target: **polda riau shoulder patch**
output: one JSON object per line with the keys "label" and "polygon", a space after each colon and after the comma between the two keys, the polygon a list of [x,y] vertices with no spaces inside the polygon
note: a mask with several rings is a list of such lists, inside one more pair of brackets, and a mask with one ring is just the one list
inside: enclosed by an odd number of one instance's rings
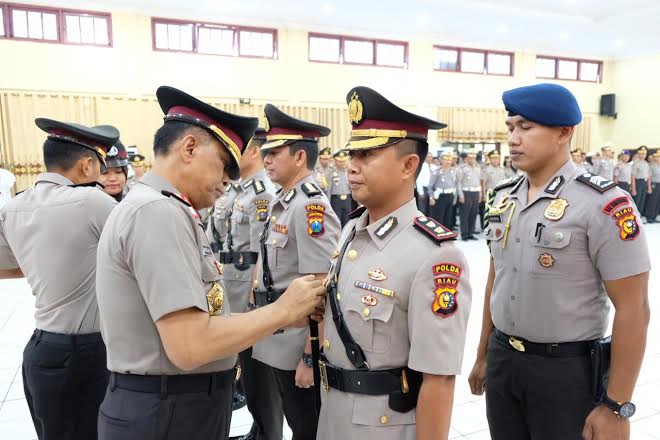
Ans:
{"label": "polda riau shoulder patch", "polygon": [[616,183],[610,180],[600,176],[592,174],[587,172],[577,177],[576,180],[602,193],[618,185]]}
{"label": "polda riau shoulder patch", "polygon": [[421,216],[414,219],[414,226],[439,245],[442,242],[456,239],[457,234],[438,222],[425,216]]}

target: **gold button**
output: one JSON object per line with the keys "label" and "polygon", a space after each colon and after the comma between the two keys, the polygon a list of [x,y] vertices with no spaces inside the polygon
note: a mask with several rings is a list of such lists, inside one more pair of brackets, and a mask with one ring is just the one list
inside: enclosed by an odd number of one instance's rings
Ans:
{"label": "gold button", "polygon": [[236,274],[235,277],[236,279],[240,278],[240,274]]}
{"label": "gold button", "polygon": [[259,280],[254,280],[254,288],[257,288],[259,284],[258,281]]}
{"label": "gold button", "polygon": [[390,421],[389,420],[388,416],[384,415],[380,418],[381,425],[382,424],[386,424]]}
{"label": "gold button", "polygon": [[272,241],[272,245],[275,245],[277,242],[277,240],[275,239],[273,240]]}
{"label": "gold button", "polygon": [[353,261],[357,259],[358,255],[357,251],[352,249],[348,252],[348,256],[349,260]]}
{"label": "gold button", "polygon": [[337,300],[341,300],[341,294],[338,293],[336,296],[337,298]]}
{"label": "gold button", "polygon": [[330,342],[327,338],[324,342],[324,346],[325,350],[329,350],[330,348]]}
{"label": "gold button", "polygon": [[368,317],[370,313],[370,309],[368,308],[364,308],[363,311],[363,315],[364,317]]}
{"label": "gold button", "polygon": [[274,216],[271,216],[271,221],[274,222],[276,221],[276,216],[272,215]]}

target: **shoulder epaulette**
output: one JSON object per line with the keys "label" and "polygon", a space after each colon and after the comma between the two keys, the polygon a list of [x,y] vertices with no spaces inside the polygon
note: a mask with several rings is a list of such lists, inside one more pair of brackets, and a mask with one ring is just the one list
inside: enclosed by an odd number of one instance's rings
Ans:
{"label": "shoulder epaulette", "polygon": [[309,183],[304,183],[302,186],[303,191],[308,197],[312,197],[323,193],[322,192],[314,183],[311,183],[307,182]]}
{"label": "shoulder epaulette", "polygon": [[455,240],[457,236],[457,234],[441,224],[432,219],[425,216],[421,216],[414,219],[414,227],[433,240],[438,245],[444,241]]}
{"label": "shoulder epaulette", "polygon": [[519,181],[523,179],[524,177],[523,175],[519,175],[517,176],[513,176],[500,182],[494,187],[494,191],[498,191],[501,189],[509,187],[516,185]]}
{"label": "shoulder epaulette", "polygon": [[260,194],[266,191],[265,185],[264,185],[263,181],[259,180],[255,180],[253,184],[253,187],[256,194]]}
{"label": "shoulder epaulette", "polygon": [[359,217],[365,212],[367,208],[365,206],[361,206],[354,210],[349,213],[348,216],[349,219],[354,219]]}
{"label": "shoulder epaulette", "polygon": [[618,185],[614,182],[606,178],[587,172],[577,177],[576,180],[602,193]]}
{"label": "shoulder epaulette", "polygon": [[297,190],[294,188],[287,192],[283,200],[284,202],[288,204],[289,203],[295,198],[297,194]]}
{"label": "shoulder epaulette", "polygon": [[95,181],[91,182],[78,184],[68,185],[73,188],[82,187],[98,187],[102,189],[106,187],[105,186],[98,182]]}
{"label": "shoulder epaulette", "polygon": [[242,185],[244,189],[248,189],[250,187],[254,185],[254,179],[250,179],[250,180],[246,182]]}
{"label": "shoulder epaulette", "polygon": [[164,190],[160,192],[167,197],[171,197],[179,201],[188,207],[192,207],[192,204],[187,201],[180,196],[171,192]]}

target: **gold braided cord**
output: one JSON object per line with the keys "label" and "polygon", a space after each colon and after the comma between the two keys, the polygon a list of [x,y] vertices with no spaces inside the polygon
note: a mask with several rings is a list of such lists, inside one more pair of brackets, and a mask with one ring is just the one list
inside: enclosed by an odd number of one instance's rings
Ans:
{"label": "gold braided cord", "polygon": [[240,150],[233,140],[230,139],[224,132],[214,125],[209,125],[209,129],[219,136],[230,150],[238,162],[241,158],[241,154]]}
{"label": "gold braided cord", "polygon": [[377,137],[400,138],[405,138],[408,136],[408,132],[405,130],[395,130],[373,129],[358,129],[351,131],[351,136],[362,137]]}

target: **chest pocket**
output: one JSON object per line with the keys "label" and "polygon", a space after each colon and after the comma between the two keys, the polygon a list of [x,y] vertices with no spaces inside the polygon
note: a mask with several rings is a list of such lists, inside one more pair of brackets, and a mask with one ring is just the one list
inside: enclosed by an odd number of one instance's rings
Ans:
{"label": "chest pocket", "polygon": [[556,277],[561,273],[571,273],[579,263],[577,256],[578,249],[574,245],[574,238],[572,232],[562,228],[547,227],[542,230],[540,241],[535,231],[531,231],[529,237],[529,242],[532,247],[534,261],[532,263],[530,272],[536,275],[552,277]]}
{"label": "chest pocket", "polygon": [[[390,328],[390,322],[396,302],[396,297],[389,297],[352,286],[348,286],[348,291],[342,294],[341,303],[350,332],[360,346],[366,351],[377,353],[383,353],[387,351],[391,337],[392,328]],[[375,298],[376,305],[368,305],[369,300],[373,304]]]}
{"label": "chest pocket", "polygon": [[286,250],[285,248],[289,240],[288,234],[284,234],[271,230],[267,239],[268,262],[271,270],[272,270],[279,264],[286,262]]}

